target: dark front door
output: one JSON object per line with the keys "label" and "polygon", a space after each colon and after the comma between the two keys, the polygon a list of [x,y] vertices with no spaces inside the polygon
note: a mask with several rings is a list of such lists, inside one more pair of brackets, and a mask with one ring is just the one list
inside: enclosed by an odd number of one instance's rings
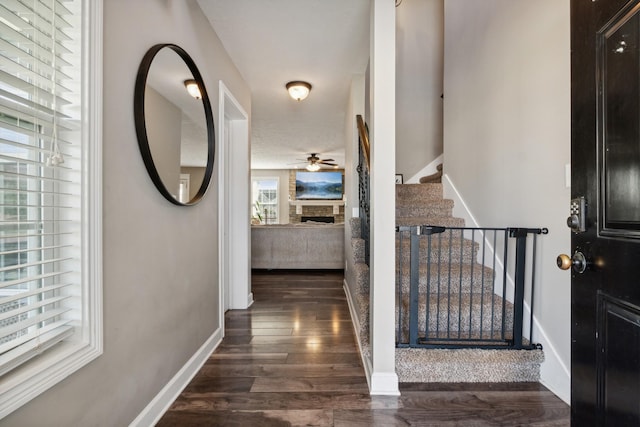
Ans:
{"label": "dark front door", "polygon": [[602,425],[611,426],[640,426],[640,0],[571,0],[572,103],[572,204],[570,222],[573,227],[572,242],[572,299],[572,424],[576,426]]}

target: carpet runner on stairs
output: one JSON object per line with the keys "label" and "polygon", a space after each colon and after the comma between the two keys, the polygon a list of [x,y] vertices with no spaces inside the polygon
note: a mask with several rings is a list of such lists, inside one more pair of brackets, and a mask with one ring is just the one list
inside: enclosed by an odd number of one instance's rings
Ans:
{"label": "carpet runner on stairs", "polygon": [[[476,261],[478,250],[477,243],[464,239],[461,232],[456,241],[449,238],[432,240],[432,248],[444,250],[432,250],[430,256],[433,263],[428,267],[425,259],[421,260],[419,312],[419,334],[432,336],[443,333],[439,325],[446,326],[450,333],[459,333],[466,336],[487,338],[500,333],[502,326],[502,298],[495,294],[492,286],[487,286],[494,274],[493,269],[481,265]],[[401,382],[527,382],[539,380],[540,365],[544,359],[543,350],[431,349],[396,348],[396,370]],[[443,199],[443,188],[440,182],[421,184],[396,184],[396,225],[427,225],[453,227],[465,227],[464,220],[452,216],[453,200]],[[360,218],[353,218],[351,222],[352,244],[355,260],[357,293],[353,297],[358,315],[357,324],[361,347],[365,357],[370,357],[369,336],[369,268],[364,262],[364,242],[360,236]],[[406,341],[408,336],[409,254],[409,238],[396,238],[397,297],[396,306],[396,323],[401,323],[397,340]],[[442,284],[455,283],[453,287],[446,286],[446,299],[427,298],[427,271],[430,267],[432,277],[438,277],[437,284],[429,287],[429,295],[445,292]],[[505,301],[505,331],[513,328],[513,310],[511,304]],[[490,311],[495,308],[496,316],[482,318],[478,313]],[[464,262],[451,269],[446,267],[450,256],[452,263]],[[425,321],[428,303],[430,322]],[[447,246],[453,246],[456,250],[448,250]],[[397,313],[402,306],[402,317]]]}

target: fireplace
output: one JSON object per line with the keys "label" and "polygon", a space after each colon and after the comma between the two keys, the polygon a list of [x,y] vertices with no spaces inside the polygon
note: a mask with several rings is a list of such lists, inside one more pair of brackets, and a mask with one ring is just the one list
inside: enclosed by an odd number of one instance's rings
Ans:
{"label": "fireplace", "polygon": [[333,216],[302,216],[301,218],[301,222],[314,222],[331,223],[335,223],[335,220]]}

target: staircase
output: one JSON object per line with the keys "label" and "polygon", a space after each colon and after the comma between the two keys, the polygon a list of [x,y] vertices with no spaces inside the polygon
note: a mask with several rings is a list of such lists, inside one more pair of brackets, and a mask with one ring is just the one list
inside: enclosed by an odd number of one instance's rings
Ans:
{"label": "staircase", "polygon": [[[396,369],[400,382],[538,382],[540,365],[544,358],[542,350],[505,350],[396,348]],[[396,225],[437,225],[449,227],[465,227],[464,220],[452,216],[453,200],[443,199],[443,188],[437,176],[428,183],[396,185]],[[472,313],[480,312],[480,304],[487,310],[492,305],[502,306],[502,299],[493,293],[492,289],[477,290],[471,288],[470,283],[478,283],[478,278],[484,275],[489,277],[493,274],[491,269],[476,263],[474,268],[451,272],[458,275],[453,281],[459,284],[450,297],[454,304],[448,304],[448,313],[441,307],[433,307],[431,311],[441,317],[443,322],[449,322],[447,315],[453,318],[458,319],[457,310],[465,312],[468,316],[456,326],[471,334],[470,328],[486,331],[501,327],[501,319],[492,319],[493,325],[484,324],[482,329]],[[364,358],[370,357],[369,334],[369,268],[364,262],[364,242],[360,237],[360,219],[354,217],[351,221],[352,241],[356,272],[356,295],[352,295],[358,315],[356,324]],[[398,238],[396,244],[396,269],[403,265],[397,277],[402,287],[402,294],[408,296],[409,283],[408,250],[403,247],[401,259],[398,255]],[[458,256],[476,262],[477,244],[469,240],[459,241],[454,244],[461,249]],[[403,307],[399,340],[406,340],[408,325],[408,298],[403,297],[403,301],[396,301],[396,323],[398,318],[398,305]],[[425,310],[421,309],[422,317],[419,324],[424,324]],[[422,308],[428,303],[423,297],[419,302]],[[428,268],[422,259],[420,269],[424,271]],[[507,314],[511,315],[510,304],[506,302]],[[474,310],[468,310],[470,305],[474,306]],[[423,290],[427,285],[420,283]],[[421,329],[420,334],[428,333]]]}

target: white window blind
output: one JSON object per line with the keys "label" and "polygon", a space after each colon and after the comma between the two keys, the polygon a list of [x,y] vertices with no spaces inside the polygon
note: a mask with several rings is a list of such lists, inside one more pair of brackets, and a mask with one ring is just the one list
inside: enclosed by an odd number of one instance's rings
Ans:
{"label": "white window blind", "polygon": [[18,366],[66,340],[73,340],[82,326],[82,264],[81,260],[83,235],[82,219],[83,173],[80,106],[81,57],[78,22],[79,1],[45,0],[1,0],[0,5],[0,378]]}

